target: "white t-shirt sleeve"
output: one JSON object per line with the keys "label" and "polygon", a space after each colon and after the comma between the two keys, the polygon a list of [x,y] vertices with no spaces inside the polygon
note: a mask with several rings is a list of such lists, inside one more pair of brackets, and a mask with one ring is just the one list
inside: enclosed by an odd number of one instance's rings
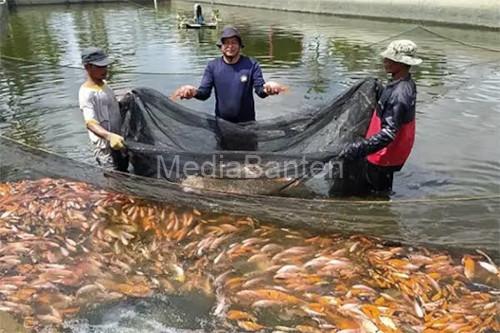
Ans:
{"label": "white t-shirt sleeve", "polygon": [[84,119],[86,123],[93,120],[93,121],[97,121],[95,109],[95,107],[93,95],[94,95],[92,90],[81,87],[79,93],[79,102],[80,110],[82,111]]}

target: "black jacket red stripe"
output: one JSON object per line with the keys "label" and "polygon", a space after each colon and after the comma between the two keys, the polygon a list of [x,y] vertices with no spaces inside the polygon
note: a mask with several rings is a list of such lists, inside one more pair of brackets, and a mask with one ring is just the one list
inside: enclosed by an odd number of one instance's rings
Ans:
{"label": "black jacket red stripe", "polygon": [[368,161],[375,165],[386,167],[390,167],[396,170],[401,168],[409,156],[413,146],[415,135],[415,116],[416,94],[416,86],[410,75],[402,79],[390,82],[383,90],[379,99],[377,108],[374,112],[367,132],[364,140],[361,145],[362,154],[366,156]]}

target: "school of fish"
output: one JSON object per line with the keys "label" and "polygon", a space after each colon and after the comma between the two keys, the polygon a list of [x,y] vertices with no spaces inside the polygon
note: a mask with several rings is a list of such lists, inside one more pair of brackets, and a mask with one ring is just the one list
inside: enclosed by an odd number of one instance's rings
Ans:
{"label": "school of fish", "polygon": [[38,332],[48,327],[57,332],[65,320],[73,318],[88,307],[131,297],[148,297],[155,294],[175,295],[201,293],[214,300],[213,317],[220,331],[263,332],[298,332],[375,333],[500,332],[500,276],[498,265],[483,251],[453,256],[443,250],[410,247],[363,235],[321,234],[281,228],[246,217],[206,214],[194,209],[176,208],[168,204],[148,201],[99,189],[85,183],[47,179],[0,184],[0,311],[12,315],[29,330]]}

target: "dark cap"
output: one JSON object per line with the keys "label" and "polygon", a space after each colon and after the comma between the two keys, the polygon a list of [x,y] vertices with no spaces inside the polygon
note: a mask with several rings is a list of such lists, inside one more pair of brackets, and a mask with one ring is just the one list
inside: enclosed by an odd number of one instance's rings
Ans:
{"label": "dark cap", "polygon": [[91,47],[84,49],[81,56],[82,62],[84,65],[89,64],[102,67],[110,65],[112,62],[112,60],[108,58],[104,51],[102,49],[95,47]]}
{"label": "dark cap", "polygon": [[244,47],[244,45],[242,41],[241,36],[239,32],[235,27],[231,26],[228,26],[224,27],[219,40],[217,43],[217,47],[221,47],[223,43],[223,39],[231,38],[233,37],[237,37],[242,48]]}

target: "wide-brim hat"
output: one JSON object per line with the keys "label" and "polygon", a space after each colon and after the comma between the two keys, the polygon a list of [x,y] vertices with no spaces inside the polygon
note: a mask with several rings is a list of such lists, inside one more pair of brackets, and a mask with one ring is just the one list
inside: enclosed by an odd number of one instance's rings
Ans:
{"label": "wide-brim hat", "polygon": [[421,64],[423,60],[416,56],[417,49],[417,45],[413,42],[409,40],[395,40],[389,44],[387,48],[380,54],[383,58],[387,58],[391,60],[396,62],[401,63],[412,66]]}
{"label": "wide-brim hat", "polygon": [[110,65],[113,61],[113,60],[108,57],[102,49],[95,47],[91,47],[84,49],[81,56],[81,57],[83,65],[90,64],[97,66],[102,67]]}
{"label": "wide-brim hat", "polygon": [[216,45],[220,48],[221,47],[223,43],[223,39],[225,39],[234,37],[238,38],[240,45],[241,48],[245,47],[244,46],[241,36],[239,32],[235,27],[231,26],[227,26],[225,27],[224,27],[220,37]]}

